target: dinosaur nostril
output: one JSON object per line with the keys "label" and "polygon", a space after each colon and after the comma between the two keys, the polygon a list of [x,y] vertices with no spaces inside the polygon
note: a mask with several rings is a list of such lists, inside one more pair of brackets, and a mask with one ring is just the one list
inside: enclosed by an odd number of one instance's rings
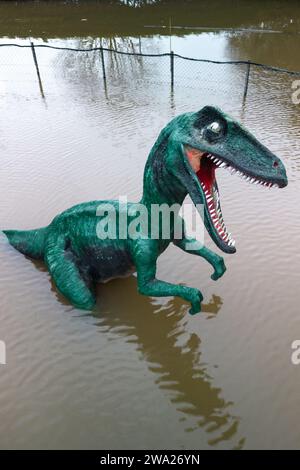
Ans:
{"label": "dinosaur nostril", "polygon": [[277,161],[275,161],[273,163],[273,167],[275,168],[279,166],[277,165],[279,165]]}

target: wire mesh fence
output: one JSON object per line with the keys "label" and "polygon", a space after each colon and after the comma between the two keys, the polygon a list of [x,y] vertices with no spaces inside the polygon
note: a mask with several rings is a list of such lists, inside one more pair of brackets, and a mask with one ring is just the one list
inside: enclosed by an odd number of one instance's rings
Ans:
{"label": "wire mesh fence", "polygon": [[175,94],[181,90],[186,95],[194,96],[198,102],[208,100],[212,103],[221,103],[224,96],[229,97],[235,103],[243,103],[254,92],[263,98],[267,92],[272,98],[284,93],[290,98],[293,81],[300,77],[300,72],[291,71],[248,61],[217,61],[184,57],[173,52],[161,54],[149,54],[123,51],[101,47],[83,48],[63,47],[45,44],[38,45],[30,44],[0,44],[0,92],[27,95],[33,88],[44,97],[53,94],[66,93],[65,83],[71,84],[75,89],[83,84],[100,85],[108,98],[116,87],[130,89],[133,95],[141,92],[158,97],[165,89]]}

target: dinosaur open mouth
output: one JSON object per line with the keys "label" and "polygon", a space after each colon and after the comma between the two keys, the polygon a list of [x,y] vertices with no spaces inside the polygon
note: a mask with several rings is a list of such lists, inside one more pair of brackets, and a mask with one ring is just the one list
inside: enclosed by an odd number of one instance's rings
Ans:
{"label": "dinosaur open mouth", "polygon": [[245,180],[253,184],[259,184],[269,188],[272,187],[278,187],[278,185],[276,184],[248,174],[239,169],[235,168],[220,158],[210,153],[202,152],[196,149],[190,147],[186,147],[186,154],[191,167],[196,174],[204,195],[205,197],[206,215],[210,221],[215,233],[223,245],[233,248],[235,245],[235,240],[233,239],[224,222],[221,208],[219,192],[216,179],[215,170],[218,168],[223,168],[229,170],[232,174],[236,174]]}

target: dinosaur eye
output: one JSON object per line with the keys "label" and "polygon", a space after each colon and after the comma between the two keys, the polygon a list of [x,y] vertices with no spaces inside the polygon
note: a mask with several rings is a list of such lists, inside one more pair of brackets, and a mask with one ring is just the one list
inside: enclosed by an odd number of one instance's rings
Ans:
{"label": "dinosaur eye", "polygon": [[221,127],[219,123],[215,121],[216,122],[212,122],[209,126],[208,124],[208,129],[215,133],[216,134],[217,134],[221,131]]}
{"label": "dinosaur eye", "polygon": [[217,142],[226,135],[226,125],[223,123],[218,121],[214,121],[209,124],[203,129],[203,135],[206,140],[211,143],[213,143]]}

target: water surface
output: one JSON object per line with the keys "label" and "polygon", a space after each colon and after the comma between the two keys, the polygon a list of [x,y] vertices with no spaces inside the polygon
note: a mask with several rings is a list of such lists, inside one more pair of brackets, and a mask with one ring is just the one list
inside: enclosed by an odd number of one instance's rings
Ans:
{"label": "water surface", "polygon": [[[141,194],[143,168],[149,151],[162,127],[176,114],[199,109],[207,103],[218,105],[248,126],[255,135],[285,162],[290,184],[285,190],[267,190],[250,185],[219,169],[218,179],[225,221],[237,242],[237,255],[225,255],[227,273],[216,283],[210,279],[211,268],[202,260],[170,247],[159,260],[158,277],[171,282],[182,282],[201,289],[204,295],[204,312],[194,317],[188,315],[188,305],[179,299],[154,299],[140,296],[136,290],[136,279],[117,280],[99,288],[99,303],[91,314],[74,309],[56,291],[42,263],[34,263],[11,248],[2,235],[0,242],[0,338],[7,344],[7,366],[0,366],[0,448],[290,448],[299,446],[300,368],[291,364],[291,342],[299,337],[300,225],[298,204],[300,185],[299,143],[299,107],[291,103],[292,77],[252,68],[246,104],[242,105],[246,67],[218,66],[175,60],[175,91],[170,90],[169,59],[119,57],[113,53],[105,55],[107,82],[104,86],[99,54],[37,49],[45,100],[41,97],[30,49],[0,48],[0,139],[1,159],[0,212],[1,228],[30,228],[46,225],[61,211],[79,202],[127,195],[129,200],[138,200]],[[299,8],[295,3],[275,2],[254,2],[260,9],[241,1],[238,11],[230,1],[227,11],[220,2],[208,2],[203,10],[192,1],[184,11],[178,2],[172,5],[173,25],[192,26],[191,30],[173,29],[172,46],[175,52],[190,56],[218,59],[250,59],[296,70],[300,69],[298,24]],[[169,37],[164,28],[143,28],[147,25],[168,24],[169,10],[159,3],[145,9],[126,10],[121,22],[115,14],[119,7],[89,2],[79,7],[51,3],[36,5],[27,2],[19,5],[0,3],[2,42],[28,43],[29,35],[37,43],[79,46],[99,45],[101,36],[104,44],[127,50],[165,52],[169,50]],[[210,31],[198,31],[201,26],[278,30],[282,33]],[[205,242],[213,249],[213,244],[206,235]]]}

